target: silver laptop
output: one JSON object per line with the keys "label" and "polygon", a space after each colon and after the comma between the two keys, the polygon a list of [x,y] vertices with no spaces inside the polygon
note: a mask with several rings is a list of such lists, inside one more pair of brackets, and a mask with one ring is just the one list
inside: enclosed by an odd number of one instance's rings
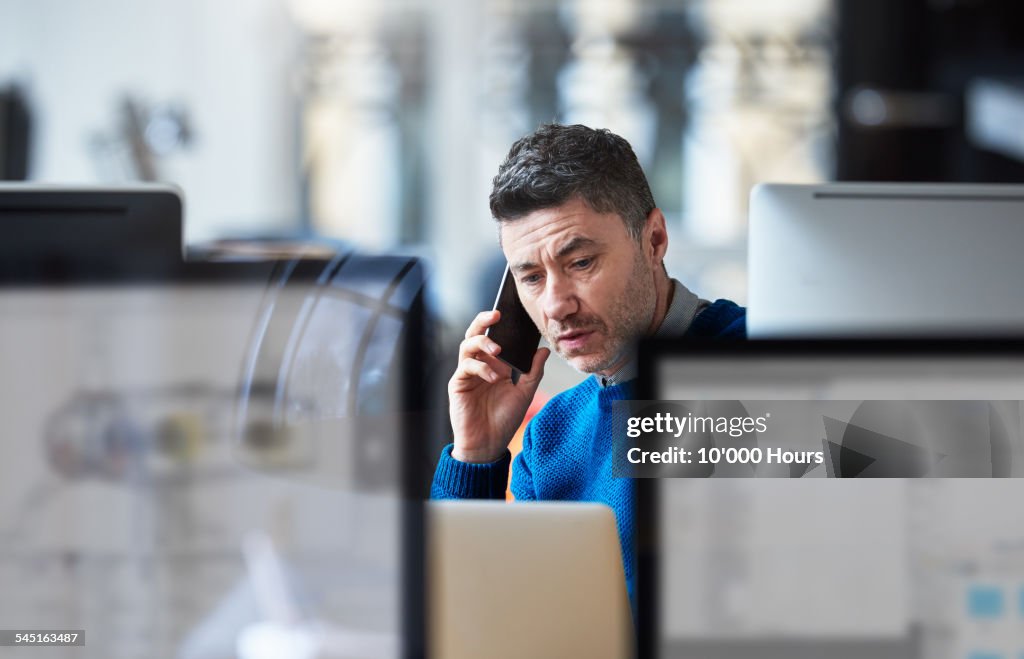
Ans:
{"label": "silver laptop", "polygon": [[631,656],[633,632],[620,549],[613,511],[605,505],[588,503],[515,503],[474,501],[430,502],[428,508],[428,611],[430,656],[448,659],[575,657],[618,659]]}
{"label": "silver laptop", "polygon": [[748,330],[751,337],[811,336],[990,335],[1020,333],[1024,328],[1024,264],[1024,185],[908,184],[864,184],[838,183],[818,185],[759,184],[752,193],[750,208]]}

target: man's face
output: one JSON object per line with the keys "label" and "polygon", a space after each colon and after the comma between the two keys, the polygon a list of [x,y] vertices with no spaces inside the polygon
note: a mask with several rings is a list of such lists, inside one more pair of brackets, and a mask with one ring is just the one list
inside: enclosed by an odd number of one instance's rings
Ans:
{"label": "man's face", "polygon": [[650,330],[656,306],[655,265],[641,247],[627,232],[624,222],[617,213],[597,213],[579,198],[557,207],[536,211],[522,218],[501,224],[502,248],[512,268],[520,298],[531,317],[553,349],[580,372],[610,375],[622,365],[633,342]]}

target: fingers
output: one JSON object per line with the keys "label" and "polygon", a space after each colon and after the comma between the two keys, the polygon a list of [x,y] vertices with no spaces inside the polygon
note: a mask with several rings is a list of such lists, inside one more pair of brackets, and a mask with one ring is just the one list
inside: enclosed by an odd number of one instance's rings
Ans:
{"label": "fingers", "polygon": [[[500,319],[500,311],[495,310],[478,313],[466,331],[466,337],[460,344],[458,368],[450,381],[450,389],[461,389],[475,379],[494,384],[511,380],[513,368],[496,357],[501,353],[501,346],[484,334],[487,328],[495,324]],[[542,348],[535,353],[529,374],[524,374],[520,381],[526,380],[527,385],[535,387],[543,376],[543,366],[551,352],[548,348]]]}
{"label": "fingers", "polygon": [[[477,379],[493,384],[511,381],[512,368],[495,356],[501,352],[501,347],[488,337],[482,334],[476,334],[467,338],[460,344],[459,365],[450,382],[450,390],[460,390],[467,386],[476,386],[469,383]],[[478,315],[477,320],[488,324],[488,312]],[[469,331],[474,331],[473,325]]]}
{"label": "fingers", "polygon": [[478,357],[482,355],[498,355],[501,351],[501,347],[495,342],[484,334],[480,334],[475,336],[469,337],[460,344],[459,356],[461,360],[467,357]]}
{"label": "fingers", "polygon": [[483,334],[486,329],[497,322],[500,317],[500,312],[496,310],[479,312],[470,325],[465,334],[465,339],[478,335]]}
{"label": "fingers", "polygon": [[467,359],[474,359],[483,362],[489,366],[503,379],[511,378],[511,367],[496,357],[501,351],[501,347],[486,335],[480,334],[466,339],[460,345],[460,361]]}
{"label": "fingers", "polygon": [[537,350],[532,360],[530,372],[521,376],[520,381],[528,385],[537,385],[543,377],[544,371],[544,366],[551,353],[550,348],[542,347]]}
{"label": "fingers", "polygon": [[476,359],[465,359],[461,362],[455,378],[459,378],[461,374],[463,379],[470,377],[476,377],[493,384],[508,378],[507,374],[504,378],[490,365]]}
{"label": "fingers", "polygon": [[472,358],[485,364],[499,376],[499,381],[507,381],[511,379],[513,368],[503,361],[495,357],[488,355],[480,355]]}

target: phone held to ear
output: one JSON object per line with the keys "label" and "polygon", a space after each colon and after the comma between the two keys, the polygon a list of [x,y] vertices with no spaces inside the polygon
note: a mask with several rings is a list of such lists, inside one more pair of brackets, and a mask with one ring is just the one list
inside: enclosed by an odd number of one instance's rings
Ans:
{"label": "phone held to ear", "polygon": [[497,357],[514,368],[519,373],[513,373],[513,382],[518,381],[518,374],[530,372],[533,358],[540,344],[541,335],[519,299],[511,269],[507,264],[493,309],[500,311],[500,321],[486,329],[486,335],[502,348]]}

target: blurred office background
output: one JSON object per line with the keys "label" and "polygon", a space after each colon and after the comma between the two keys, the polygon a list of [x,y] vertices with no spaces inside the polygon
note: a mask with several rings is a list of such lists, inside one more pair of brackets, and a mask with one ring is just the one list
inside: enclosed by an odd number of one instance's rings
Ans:
{"label": "blurred office background", "polygon": [[4,90],[4,177],[57,182],[107,183],[139,179],[175,182],[186,195],[186,238],[190,244],[226,237],[325,236],[373,250],[400,250],[426,256],[433,270],[438,311],[451,327],[459,327],[488,303],[500,260],[486,203],[490,179],[511,142],[544,121],[581,122],[618,131],[633,143],[672,229],[669,269],[704,297],[745,300],[745,228],[748,191],[755,182],[843,180],[1013,181],[1024,178],[1024,147],[1014,127],[1022,93],[1014,78],[1023,41],[1021,8],[1011,0],[794,0],[766,3],[749,0],[540,0],[333,2],[318,0],[251,0],[234,5],[168,1],[67,3],[6,0],[0,7],[0,85]]}
{"label": "blurred office background", "polygon": [[331,236],[372,250],[409,249],[429,257],[437,275],[436,290],[444,317],[459,325],[484,304],[476,282],[496,258],[495,229],[486,205],[490,180],[511,143],[544,121],[579,122],[612,129],[631,140],[673,227],[672,270],[706,296],[744,297],[743,246],[746,200],[751,183],[761,180],[815,181],[832,177],[835,170],[835,124],[831,113],[836,8],[825,0],[797,0],[770,4],[739,0],[672,2],[645,0],[482,2],[251,0],[233,6],[185,1],[59,3],[5,0],[0,17],[0,81],[26,102],[30,121],[27,176],[30,180],[92,183],[144,179],[176,182],[186,193],[187,240],[298,233]]}
{"label": "blurred office background", "polygon": [[[1024,94],[1019,67],[1024,49],[1024,9],[1015,0],[529,0],[348,0],[246,0],[241,2],[0,0],[0,178],[66,184],[111,184],[143,180],[176,183],[185,192],[185,242],[194,247],[225,239],[316,240],[361,250],[423,257],[431,274],[430,307],[440,323],[444,354],[475,312],[491,305],[502,261],[487,207],[490,180],[511,143],[543,122],[584,123],[617,131],[632,142],[670,224],[669,271],[703,297],[745,300],[746,213],[749,190],[757,181],[808,182],[829,180],[1024,181],[1024,143],[1017,128],[1024,117]],[[163,630],[154,656],[176,656],[231,589],[237,568],[210,580],[197,575],[187,603],[168,596],[160,604],[188,611]],[[67,573],[97,563],[63,553],[46,587],[61,588]],[[550,395],[576,382],[579,376],[553,361],[543,389]],[[143,627],[124,627],[132,637],[96,656],[137,656]],[[303,525],[286,512],[301,506],[298,494],[260,519]],[[173,496],[159,521],[173,532],[187,532]],[[97,567],[83,582],[83,592],[108,578]],[[153,622],[167,611],[139,608],[137,618]],[[126,591],[144,599],[150,595],[127,575]],[[234,382],[219,372],[209,377],[219,387]],[[200,592],[199,582],[218,585],[224,592]],[[183,583],[168,571],[162,584]],[[19,513],[11,524],[32,519]]]}

